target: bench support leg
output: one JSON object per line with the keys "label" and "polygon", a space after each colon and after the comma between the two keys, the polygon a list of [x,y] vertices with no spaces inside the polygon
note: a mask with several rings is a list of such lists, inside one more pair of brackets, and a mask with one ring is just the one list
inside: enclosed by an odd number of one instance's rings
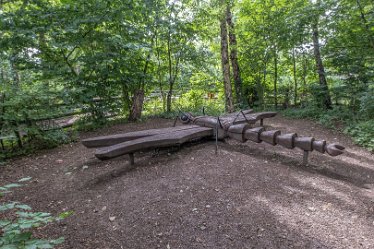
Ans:
{"label": "bench support leg", "polygon": [[305,167],[308,163],[308,161],[309,151],[304,151],[303,158],[303,164]]}
{"label": "bench support leg", "polygon": [[135,164],[134,159],[134,153],[130,153],[129,156],[130,161],[130,165],[133,166]]}

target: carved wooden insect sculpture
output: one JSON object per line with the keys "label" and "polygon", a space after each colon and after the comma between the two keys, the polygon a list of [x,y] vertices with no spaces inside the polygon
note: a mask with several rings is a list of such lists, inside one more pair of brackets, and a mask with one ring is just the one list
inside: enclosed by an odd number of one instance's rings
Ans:
{"label": "carved wooden insect sculpture", "polygon": [[[242,142],[251,141],[257,143],[264,142],[273,145],[280,145],[289,149],[299,148],[304,151],[304,164],[307,164],[308,153],[315,150],[321,153],[326,153],[331,156],[337,156],[343,153],[344,147],[335,143],[327,144],[325,140],[317,140],[312,137],[300,137],[295,133],[281,134],[281,130],[266,130],[262,123],[264,119],[275,117],[276,112],[268,112],[252,113],[252,110],[246,110],[217,117],[209,116],[199,116],[195,117],[188,113],[183,113],[179,118],[184,125],[166,128],[145,130],[107,136],[98,137],[86,139],[81,142],[88,148],[98,148],[94,155],[101,160],[109,159],[128,154],[130,155],[130,163],[134,165],[134,153],[139,151],[179,145],[186,143],[190,141],[207,137],[218,140],[222,140],[226,138],[231,138]],[[255,127],[256,121],[260,121],[260,126]]]}

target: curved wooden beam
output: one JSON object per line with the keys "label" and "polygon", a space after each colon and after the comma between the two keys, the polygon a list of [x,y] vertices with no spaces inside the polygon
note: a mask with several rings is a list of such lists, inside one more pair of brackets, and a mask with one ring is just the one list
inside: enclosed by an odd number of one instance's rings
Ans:
{"label": "curved wooden beam", "polygon": [[133,153],[139,151],[148,149],[164,147],[168,147],[182,144],[192,140],[200,138],[213,136],[213,129],[204,127],[196,127],[189,129],[181,130],[157,135],[144,137],[129,141],[102,148],[97,149],[95,155],[98,159],[104,160],[114,158],[123,155]]}
{"label": "curved wooden beam", "polygon": [[182,126],[172,127],[157,129],[152,129],[139,131],[129,132],[121,134],[117,134],[113,135],[90,138],[82,140],[82,144],[88,148],[93,148],[109,146],[141,138],[151,136],[163,134],[173,132],[186,130],[191,129],[198,128],[201,126],[193,125],[189,125],[187,126]]}

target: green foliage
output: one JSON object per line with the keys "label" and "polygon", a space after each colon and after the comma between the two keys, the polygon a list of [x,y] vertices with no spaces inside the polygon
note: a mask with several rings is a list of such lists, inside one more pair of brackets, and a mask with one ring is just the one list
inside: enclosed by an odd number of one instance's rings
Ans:
{"label": "green foliage", "polygon": [[337,106],[330,110],[324,110],[321,108],[311,105],[313,106],[308,106],[304,108],[290,108],[282,111],[282,114],[287,117],[299,119],[309,119],[314,120],[325,126],[329,128],[336,129],[334,128],[341,126],[339,125],[344,125],[352,123],[356,118],[349,109],[343,106]]}
{"label": "green foliage", "polygon": [[[31,212],[31,207],[27,205],[16,202],[8,202],[0,205],[0,214],[4,217],[8,217],[12,219],[0,218],[0,228],[2,232],[0,238],[0,248],[5,249],[24,249],[53,248],[64,241],[62,237],[54,240],[50,239],[40,239],[33,237],[32,231],[37,228],[44,226],[50,223],[67,217],[73,214],[73,212],[67,212],[60,214],[58,218],[54,218],[50,213],[38,212]],[[0,187],[0,196],[9,192],[13,188],[23,186],[17,183],[15,184],[10,184]],[[19,180],[18,182],[25,182],[31,179],[30,176]]]}
{"label": "green foliage", "polygon": [[367,92],[363,93],[362,97],[360,99],[361,104],[360,105],[360,113],[363,118],[372,119],[374,119],[374,86],[373,89],[372,89]]}
{"label": "green foliage", "polygon": [[349,134],[356,143],[367,148],[372,151],[374,151],[374,120],[371,120],[367,121],[363,121],[353,124],[349,126],[345,129],[345,132]]}
{"label": "green foliage", "polygon": [[[274,108],[276,98],[278,106],[307,106],[301,110],[289,110],[287,115],[317,119],[329,126],[347,120],[347,108],[357,120],[367,120],[373,117],[373,72],[374,42],[373,19],[370,14],[374,12],[372,0],[348,1],[329,0],[323,1],[295,0],[254,1],[248,0],[223,2],[210,0],[204,1],[189,0],[171,1],[140,1],[136,0],[120,1],[83,0],[71,1],[26,1],[16,0],[3,2],[0,6],[0,108],[0,136],[6,137],[4,144],[9,149],[25,142],[32,148],[56,146],[60,142],[69,142],[71,138],[63,131],[46,131],[41,125],[41,120],[81,111],[79,129],[86,130],[102,127],[111,122],[114,115],[131,118],[134,104],[144,108],[144,115],[158,115],[175,116],[177,109],[199,113],[205,105],[207,114],[214,115],[222,112],[224,103],[219,42],[219,19],[223,11],[223,3],[229,4],[232,11],[237,41],[237,53],[243,85],[243,95],[249,105],[255,105],[259,108]],[[313,44],[312,27],[317,24],[319,32],[320,50],[329,89],[320,88]],[[326,94],[330,94],[335,105],[343,105],[342,109],[326,111],[318,109]],[[134,98],[139,91],[144,93],[144,103],[137,103]],[[19,138],[17,134],[26,130],[28,137]],[[216,95],[213,100],[207,98],[208,92]],[[15,148],[11,154],[20,154]],[[141,119],[139,114],[133,119]]]}
{"label": "green foliage", "polygon": [[281,113],[287,117],[299,119],[310,119],[314,120],[327,127],[333,129],[337,129],[340,127],[345,127],[344,132],[350,135],[354,142],[374,152],[374,119],[363,120],[354,115],[350,109],[344,106],[337,106],[330,110],[326,111],[317,107],[313,106],[309,106],[305,108],[292,108],[281,111],[283,112]]}
{"label": "green foliage", "polygon": [[345,125],[346,125],[352,122],[356,118],[349,109],[343,106],[337,106],[333,108],[333,109],[325,111],[321,111],[320,114],[318,121],[325,126],[331,128],[339,127],[340,124]]}
{"label": "green foliage", "polygon": [[58,145],[70,143],[76,141],[76,134],[73,130],[70,134],[62,129],[56,129],[54,130],[50,130],[42,132],[38,132],[33,134],[33,138],[32,143],[34,148],[40,148],[38,149],[47,148],[53,148],[58,146]]}
{"label": "green foliage", "polygon": [[321,109],[313,105],[308,106],[303,108],[291,108],[283,110],[282,113],[284,115],[287,117],[298,119],[307,119],[318,120],[322,111]]}

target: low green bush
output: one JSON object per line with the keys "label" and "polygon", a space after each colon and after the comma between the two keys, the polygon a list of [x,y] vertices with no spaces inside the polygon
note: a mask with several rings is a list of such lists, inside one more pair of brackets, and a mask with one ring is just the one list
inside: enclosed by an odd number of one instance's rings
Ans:
{"label": "low green bush", "polygon": [[374,119],[374,86],[372,90],[371,88],[369,91],[364,93],[360,99],[360,115],[363,117],[370,119]]}
{"label": "low green bush", "polygon": [[58,145],[70,143],[76,141],[77,137],[77,136],[76,132],[70,132],[70,133],[61,129],[57,129],[55,130],[51,130],[40,132],[35,133],[33,137],[31,142],[33,148],[40,149],[53,148],[58,146]]}
{"label": "low green bush", "polygon": [[307,119],[318,120],[321,114],[322,110],[319,108],[315,106],[306,106],[308,107],[300,108],[289,108],[282,111],[282,114],[287,117],[291,118],[300,119]]}
{"label": "low green bush", "polygon": [[[374,151],[374,120],[369,118],[370,114],[369,116],[365,111],[365,115],[355,114],[348,108],[344,106],[336,106],[330,110],[324,110],[313,106],[309,106],[305,108],[295,108],[283,110],[282,114],[287,117],[299,119],[305,119],[305,118],[314,120],[323,125],[329,128],[336,129],[340,127],[344,127],[344,132],[352,137],[353,141],[359,145],[363,146],[371,151]],[[366,108],[370,108],[367,105]]]}
{"label": "low green bush", "polygon": [[[0,240],[0,249],[38,249],[53,248],[57,245],[63,243],[64,239],[63,237],[56,239],[41,239],[33,237],[33,230],[37,228],[62,219],[72,214],[71,212],[66,212],[61,214],[56,218],[49,213],[41,212],[31,212],[32,208],[30,206],[16,202],[0,203],[0,217],[8,217],[8,219],[4,218],[0,218],[0,227],[1,231]],[[15,184],[10,184],[0,187],[0,196],[10,192],[10,189],[22,186],[19,182]],[[32,178],[24,178],[18,181],[23,182],[30,180]]]}
{"label": "low green bush", "polygon": [[352,122],[355,118],[355,116],[353,116],[351,111],[349,111],[349,109],[342,106],[337,106],[330,110],[320,110],[318,120],[318,122],[327,127],[331,128],[335,128],[340,126],[341,125],[346,125],[352,123]]}
{"label": "low green bush", "polygon": [[371,151],[374,151],[374,120],[370,120],[368,121],[363,121],[355,123],[349,126],[345,129],[345,132],[350,135],[355,142],[356,143],[367,148]]}

